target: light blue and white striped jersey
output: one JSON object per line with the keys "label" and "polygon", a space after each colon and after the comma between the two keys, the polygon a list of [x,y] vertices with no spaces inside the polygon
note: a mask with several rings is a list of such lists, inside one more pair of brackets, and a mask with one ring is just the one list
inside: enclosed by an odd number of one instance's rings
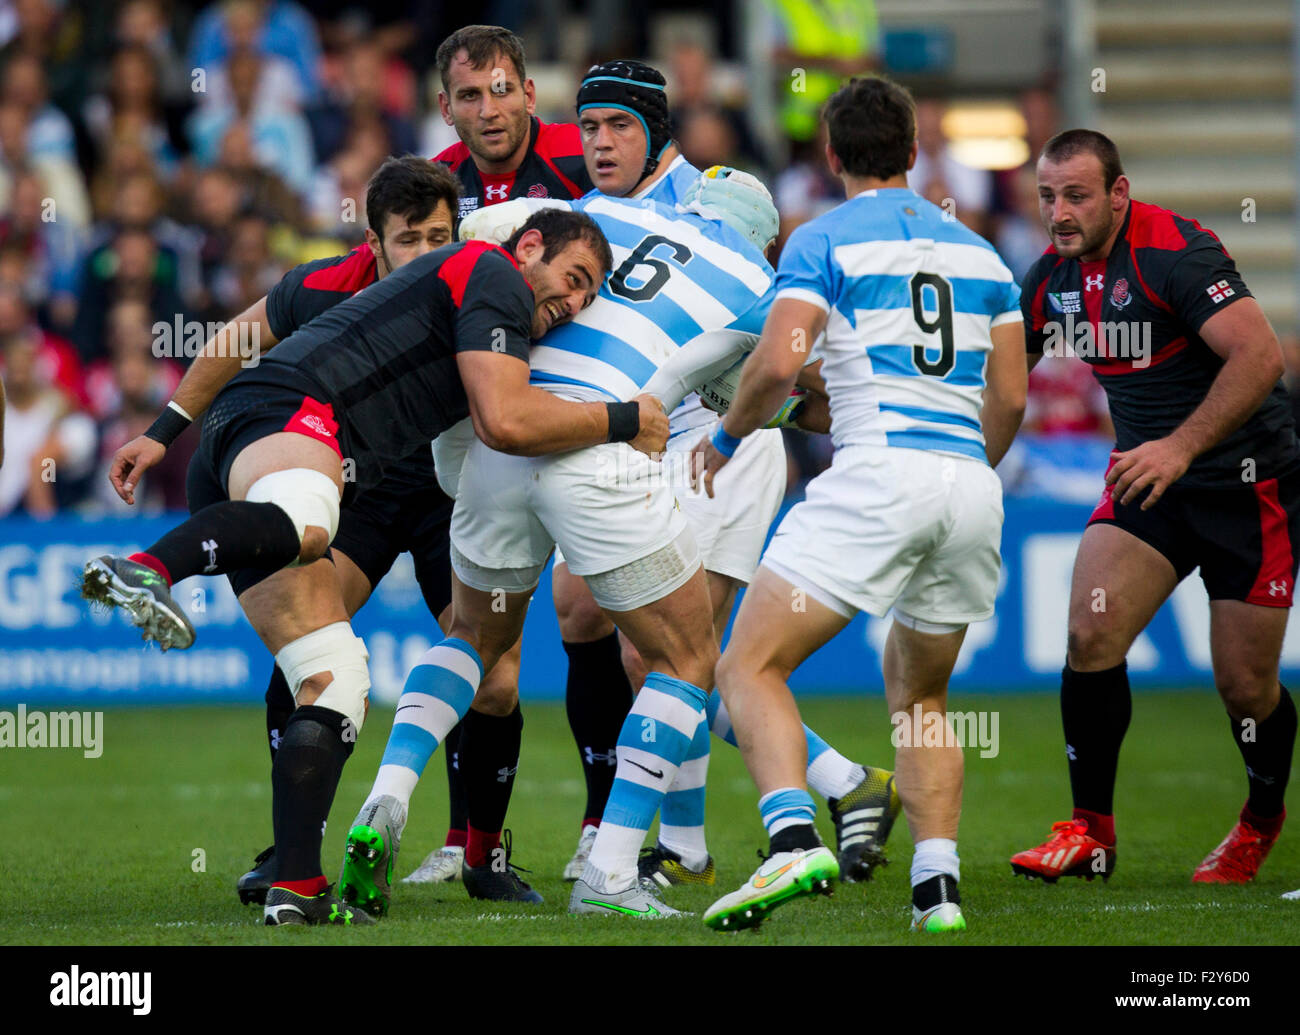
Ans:
{"label": "light blue and white striped jersey", "polygon": [[679,154],[675,157],[661,177],[648,187],[633,196],[635,199],[648,198],[671,207],[679,203],[701,175],[701,171]]}
{"label": "light blue and white striped jersey", "polygon": [[987,241],[908,189],[868,190],[793,231],[781,256],[776,282],[777,296],[809,302],[828,312],[827,331],[816,347],[830,399],[834,445],[885,445],[959,454],[987,462],[980,419],[991,327],[1020,320],[1019,290],[1009,269]]}
{"label": "light blue and white striped jersey", "polygon": [[554,328],[534,345],[530,355],[531,383],[576,400],[626,401],[638,394],[660,366],[684,346],[703,333],[728,330],[758,336],[774,295],[772,270],[755,247],[731,227],[645,199],[624,199],[592,194],[570,204],[594,219],[610,243],[615,266],[594,301],[571,321]]}
{"label": "light blue and white striped jersey", "polygon": [[[634,197],[639,198],[649,198],[671,207],[676,206],[694,185],[701,174],[700,170],[679,154],[673,159],[662,177]],[[716,420],[716,414],[704,406],[699,396],[692,392],[670,413],[670,438]]]}

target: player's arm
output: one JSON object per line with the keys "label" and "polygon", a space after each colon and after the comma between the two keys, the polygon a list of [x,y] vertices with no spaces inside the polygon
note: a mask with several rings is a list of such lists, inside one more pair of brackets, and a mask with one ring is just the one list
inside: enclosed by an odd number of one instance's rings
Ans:
{"label": "player's arm", "polygon": [[207,409],[216,395],[252,358],[241,352],[240,345],[251,341],[260,352],[269,350],[278,340],[267,319],[267,299],[263,297],[219,330],[205,345],[183,377],[168,407],[148,431],[132,440],[117,451],[110,466],[109,478],[119,497],[129,504],[134,504],[134,489],[145,472],[162,460],[170,443]]}
{"label": "player's arm", "polygon": [[993,347],[987,362],[986,385],[981,413],[981,423],[989,465],[996,467],[1009,449],[1023,418],[1027,397],[1028,368],[1022,357],[1026,356],[1024,322],[1016,320],[994,326],[990,331]]}
{"label": "player's arm", "polygon": [[1149,441],[1118,455],[1108,479],[1121,503],[1127,504],[1150,487],[1141,509],[1150,509],[1170,485],[1182,476],[1195,458],[1217,444],[1243,424],[1261,406],[1286,370],[1278,338],[1255,299],[1247,296],[1211,316],[1197,331],[1204,341],[1224,361],[1205,398],[1176,430],[1164,438]]}
{"label": "player's arm", "polygon": [[511,454],[533,456],[588,447],[610,441],[628,441],[635,449],[648,454],[660,453],[667,447],[668,419],[658,398],[642,394],[630,403],[582,403],[564,400],[549,392],[529,384],[529,366],[525,360],[509,354],[486,350],[468,350],[457,352],[458,367],[464,385],[476,434],[490,448]]}
{"label": "player's arm", "polygon": [[643,387],[643,393],[655,396],[661,400],[666,411],[671,412],[690,394],[707,381],[727,370],[756,345],[757,336],[751,333],[730,329],[704,333],[689,341],[665,361]]}
{"label": "player's arm", "polygon": [[711,498],[713,479],[745,436],[762,427],[777,412],[788,397],[807,358],[809,345],[820,335],[825,326],[828,314],[822,307],[799,298],[779,297],[772,304],[757,346],[742,368],[741,380],[735,397],[712,441],[702,440],[693,453],[700,458],[692,463],[692,484],[695,488],[702,472],[705,491]]}

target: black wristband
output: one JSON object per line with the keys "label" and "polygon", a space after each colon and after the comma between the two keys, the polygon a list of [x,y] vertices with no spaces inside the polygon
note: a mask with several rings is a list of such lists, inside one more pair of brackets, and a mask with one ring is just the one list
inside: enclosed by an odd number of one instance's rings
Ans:
{"label": "black wristband", "polygon": [[144,433],[145,436],[158,442],[166,447],[170,447],[177,437],[189,427],[191,422],[169,405],[158,417]]}
{"label": "black wristband", "polygon": [[639,404],[632,402],[623,403],[607,403],[608,421],[608,442],[628,442],[636,437],[640,429]]}

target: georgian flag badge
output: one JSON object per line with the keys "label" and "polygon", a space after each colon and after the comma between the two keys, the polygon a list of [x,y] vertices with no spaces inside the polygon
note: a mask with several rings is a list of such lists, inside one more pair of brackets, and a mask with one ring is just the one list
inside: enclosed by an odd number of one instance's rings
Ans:
{"label": "georgian flag badge", "polygon": [[1213,302],[1217,304],[1227,298],[1235,295],[1235,292],[1226,279],[1222,279],[1205,289]]}

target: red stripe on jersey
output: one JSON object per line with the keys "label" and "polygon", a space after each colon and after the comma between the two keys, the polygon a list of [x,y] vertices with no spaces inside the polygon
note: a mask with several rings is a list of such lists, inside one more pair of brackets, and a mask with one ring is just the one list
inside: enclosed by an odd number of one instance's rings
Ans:
{"label": "red stripe on jersey", "polygon": [[539,122],[540,129],[537,143],[534,150],[570,193],[571,197],[578,198],[585,193],[579,186],[561,172],[552,160],[553,157],[583,155],[580,132],[576,124],[548,124]]}
{"label": "red stripe on jersey", "polygon": [[431,161],[439,162],[448,165],[451,171],[455,172],[470,157],[470,153],[466,145],[462,142],[457,142],[435,156]]}
{"label": "red stripe on jersey", "polygon": [[1188,243],[1175,222],[1175,212],[1150,204],[1131,200],[1131,212],[1127,236],[1132,248],[1155,248],[1165,250],[1182,250]]}
{"label": "red stripe on jersey", "polygon": [[1132,242],[1130,242],[1130,265],[1138,281],[1139,285],[1150,301],[1166,312],[1172,313],[1172,309],[1147,283],[1143,274]]}
{"label": "red stripe on jersey", "polygon": [[1260,568],[1251,591],[1246,598],[1246,603],[1274,607],[1291,607],[1293,591],[1292,581],[1293,555],[1286,510],[1279,501],[1277,479],[1270,479],[1255,485],[1255,492],[1259,507],[1262,545]]}
{"label": "red stripe on jersey", "polygon": [[314,290],[354,293],[376,281],[376,266],[374,254],[368,245],[360,245],[344,257],[338,264],[317,270],[305,277],[302,283],[304,287]]}
{"label": "red stripe on jersey", "polygon": [[1188,344],[1186,337],[1180,337],[1172,340],[1152,356],[1149,363],[1144,366],[1138,366],[1130,359],[1120,359],[1090,364],[1095,373],[1109,375],[1119,375],[1139,373],[1159,365],[1185,349]]}
{"label": "red stripe on jersey", "polygon": [[439,269],[438,275],[450,288],[454,305],[459,308],[462,303],[469,279],[480,257],[487,251],[494,250],[502,253],[518,268],[513,256],[507,251],[492,243],[480,240],[471,240],[443,262]]}
{"label": "red stripe on jersey", "polygon": [[[1104,484],[1103,492],[1099,501],[1089,519],[1089,524],[1095,521],[1104,519],[1113,520],[1115,516],[1114,510],[1113,487],[1109,484]],[[1107,477],[1117,461],[1117,453],[1112,453],[1105,473]]]}

